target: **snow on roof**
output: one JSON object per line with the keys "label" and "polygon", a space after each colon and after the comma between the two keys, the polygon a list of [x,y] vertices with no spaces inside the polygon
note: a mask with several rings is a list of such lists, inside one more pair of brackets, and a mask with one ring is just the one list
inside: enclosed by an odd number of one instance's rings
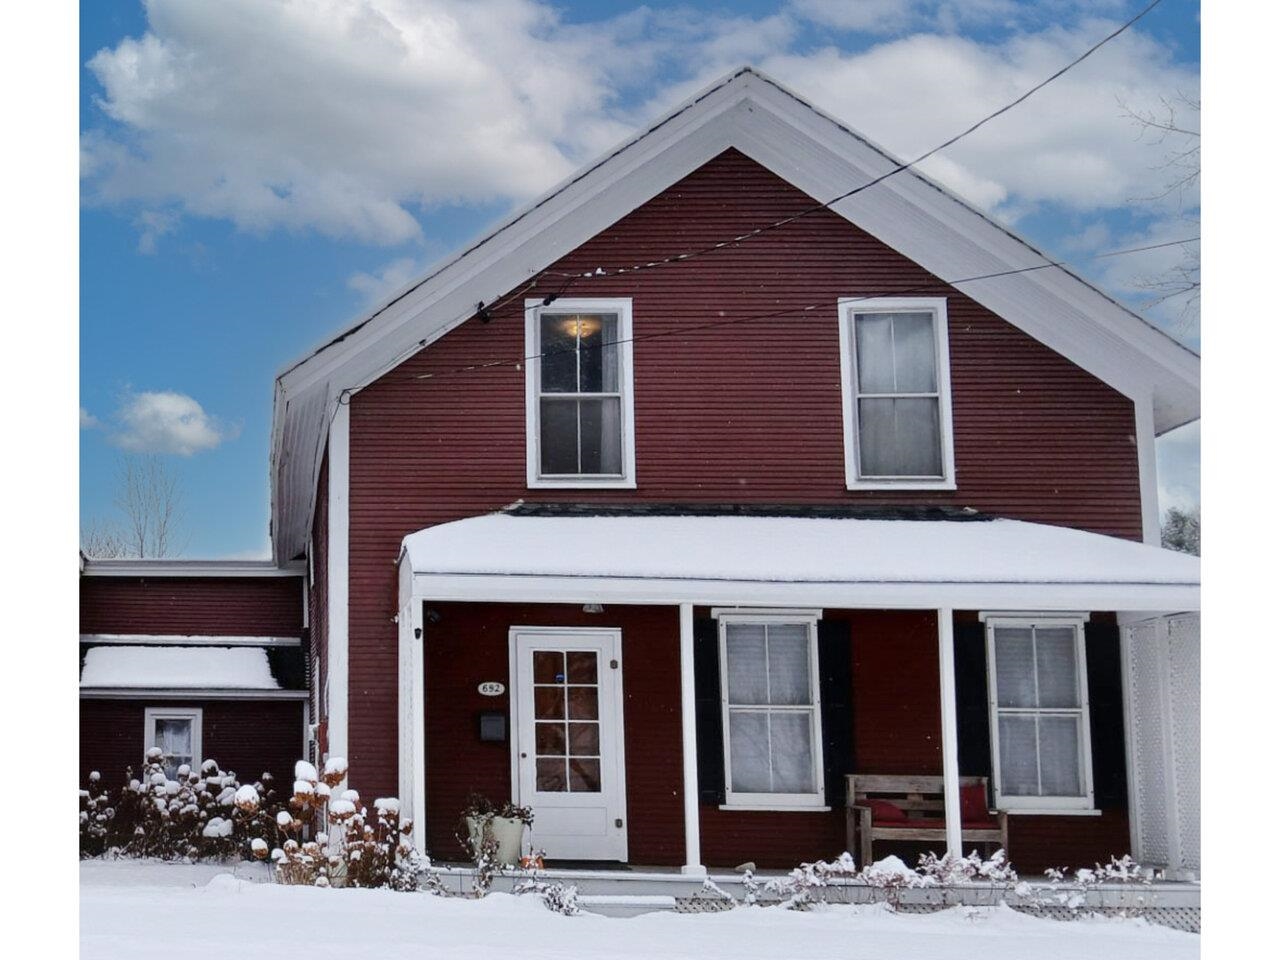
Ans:
{"label": "snow on roof", "polygon": [[277,690],[281,688],[270,668],[266,652],[263,648],[128,646],[90,647],[85,654],[80,684],[81,688],[185,688]]}
{"label": "snow on roof", "polygon": [[1199,558],[1130,541],[1061,527],[1004,519],[971,522],[741,516],[666,516],[516,517],[494,513],[427,528],[403,538],[414,573],[531,575],[801,582],[939,582],[1199,584]]}

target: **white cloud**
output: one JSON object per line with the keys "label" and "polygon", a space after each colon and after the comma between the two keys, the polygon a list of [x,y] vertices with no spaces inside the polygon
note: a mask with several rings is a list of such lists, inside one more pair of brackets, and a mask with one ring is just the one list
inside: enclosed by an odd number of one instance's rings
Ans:
{"label": "white cloud", "polygon": [[79,409],[79,416],[80,430],[97,428],[100,424],[99,420],[82,406]]}
{"label": "white cloud", "polygon": [[[1030,8],[1000,0],[878,0],[859,4],[798,0],[774,14],[752,17],[641,7],[607,20],[572,24],[541,0],[400,0],[186,3],[179,0],[149,0],[147,33],[96,53],[88,64],[102,87],[98,105],[106,119],[81,139],[87,202],[129,206],[143,229],[140,247],[150,250],[180,214],[228,219],[246,230],[295,229],[389,245],[424,237],[419,217],[444,203],[510,202],[534,195],[710,80],[749,60],[897,154],[915,156],[1048,76],[1117,25],[1092,13],[1121,11],[1112,0],[1056,0]],[[926,164],[923,169],[1007,221],[1049,201],[1082,212],[1109,209],[1152,194],[1154,152],[1120,108],[1155,109],[1161,96],[1198,93],[1198,76],[1138,25],[1027,102]],[[858,52],[798,47],[805,22],[823,28],[876,31],[889,38]],[[1002,40],[984,43],[948,33],[957,23],[1000,23]],[[643,107],[629,106],[643,90]]]}
{"label": "white cloud", "polygon": [[1157,473],[1159,492],[1158,499],[1162,516],[1171,506],[1186,510],[1200,506],[1200,463],[1201,441],[1200,421],[1196,421],[1169,433],[1157,440]]}
{"label": "white cloud", "polygon": [[370,302],[382,299],[407,284],[422,273],[423,264],[414,257],[403,257],[389,262],[373,272],[358,271],[347,278],[347,287],[360,293]]}
{"label": "white cloud", "polygon": [[108,438],[115,446],[134,452],[190,456],[200,451],[212,449],[238,434],[238,428],[224,425],[204,411],[201,405],[190,396],[172,391],[130,393],[126,396],[115,416],[117,427]]}

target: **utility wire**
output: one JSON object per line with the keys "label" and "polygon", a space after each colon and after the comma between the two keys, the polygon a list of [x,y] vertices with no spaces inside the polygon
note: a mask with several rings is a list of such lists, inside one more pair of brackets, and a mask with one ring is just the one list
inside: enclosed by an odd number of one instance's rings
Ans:
{"label": "utility wire", "polygon": [[[1181,239],[1116,250],[1071,260],[1047,261],[1042,264],[949,280],[938,280],[908,288],[839,299],[841,304],[880,298],[935,291],[939,285],[952,286],[999,278],[1166,248],[1199,241],[1199,235]],[[690,333],[718,327],[770,319],[793,314],[804,314],[832,305],[828,299],[815,303],[778,309],[771,312],[712,320],[704,323],[680,326],[643,335],[603,342],[592,350],[628,343],[635,343],[657,338]],[[513,366],[547,357],[577,352],[578,347],[547,351],[534,355],[491,360],[446,370],[415,375],[411,380],[428,380],[506,366]]]}

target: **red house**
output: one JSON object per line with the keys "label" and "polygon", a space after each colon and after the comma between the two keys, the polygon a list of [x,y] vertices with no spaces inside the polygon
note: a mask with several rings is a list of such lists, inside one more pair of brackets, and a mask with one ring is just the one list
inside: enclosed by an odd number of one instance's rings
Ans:
{"label": "red house", "polygon": [[[1021,870],[1089,863],[1129,851],[1174,870],[1198,870],[1198,679],[1176,700],[1169,679],[1198,667],[1199,562],[1159,548],[1155,436],[1199,417],[1198,357],[914,170],[757,72],[746,68],[720,81],[558,186],[281,374],[276,383],[271,473],[275,562],[306,565],[315,751],[349,758],[351,781],[367,796],[398,794],[416,815],[419,840],[440,860],[459,857],[453,828],[471,790],[534,807],[533,843],[553,860],[681,866],[790,866],[845,850],[847,775],[940,775],[947,847],[991,808],[1008,813],[1008,853]],[[962,799],[960,777],[987,777],[989,797]],[[869,189],[823,203],[889,173]]]}

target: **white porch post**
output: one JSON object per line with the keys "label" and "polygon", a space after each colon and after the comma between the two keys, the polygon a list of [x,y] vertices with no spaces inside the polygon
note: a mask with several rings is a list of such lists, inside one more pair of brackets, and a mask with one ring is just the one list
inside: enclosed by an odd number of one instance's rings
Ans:
{"label": "white porch post", "polygon": [[692,604],[684,603],[679,606],[682,747],[685,862],[682,873],[702,875],[707,872],[701,862],[696,727],[696,703],[694,677],[694,632]]}
{"label": "white porch post", "polygon": [[413,821],[412,841],[419,852],[426,852],[425,741],[425,706],[423,614],[423,600],[412,591],[412,570],[407,556],[402,556],[400,574],[400,606],[398,618],[399,649],[398,670],[399,797],[404,811]]}
{"label": "white porch post", "polygon": [[946,841],[947,853],[954,857],[962,857],[961,815],[960,810],[958,744],[956,708],[956,691],[953,630],[953,611],[949,608],[937,609],[941,703],[941,742],[943,766]]}

